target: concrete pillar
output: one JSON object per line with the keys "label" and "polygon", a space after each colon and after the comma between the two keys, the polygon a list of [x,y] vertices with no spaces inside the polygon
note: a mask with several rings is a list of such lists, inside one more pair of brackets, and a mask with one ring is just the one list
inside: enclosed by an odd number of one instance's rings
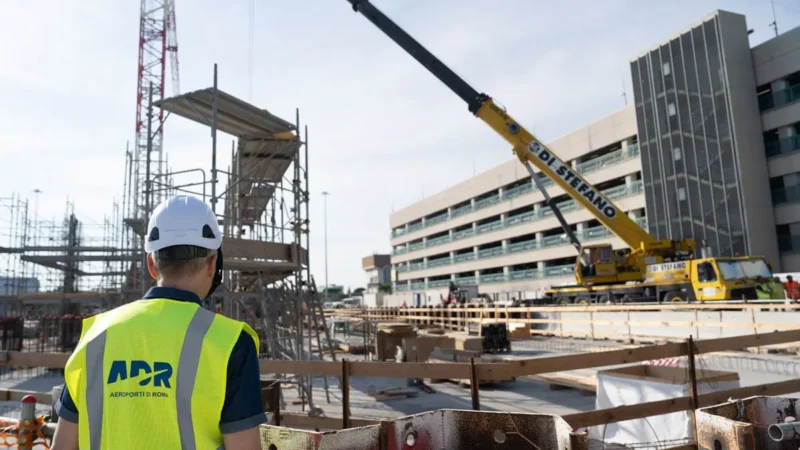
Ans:
{"label": "concrete pillar", "polygon": [[628,212],[629,219],[630,218],[635,220],[641,217],[641,213],[637,210],[632,210]]}
{"label": "concrete pillar", "polygon": [[510,279],[509,278],[510,272],[510,267],[508,266],[504,266],[503,269],[503,273],[506,280]]}
{"label": "concrete pillar", "polygon": [[480,271],[478,270],[477,269],[474,273],[474,277],[476,278],[476,282],[480,283]]}
{"label": "concrete pillar", "polygon": [[634,174],[630,174],[625,176],[625,184],[628,191],[630,191],[635,180],[635,178]]}
{"label": "concrete pillar", "polygon": [[535,217],[539,217],[540,212],[541,208],[541,203],[536,203],[533,205],[533,209]]}
{"label": "concrete pillar", "polygon": [[474,198],[470,199],[471,208],[474,210],[475,208],[475,204],[476,202]]}
{"label": "concrete pillar", "polygon": [[540,244],[544,237],[543,234],[543,232],[537,232],[535,236],[537,243]]}
{"label": "concrete pillar", "polygon": [[507,251],[508,246],[509,242],[506,238],[505,240],[502,240],[501,242],[503,250],[504,255]]}
{"label": "concrete pillar", "polygon": [[578,233],[579,233],[585,230],[586,226],[586,222],[581,222],[576,224],[576,229]]}
{"label": "concrete pillar", "polygon": [[473,234],[477,233],[477,222],[473,222],[472,224]]}
{"label": "concrete pillar", "polygon": [[427,239],[428,239],[427,237],[423,237],[422,239],[423,247],[427,246]]}
{"label": "concrete pillar", "polygon": [[456,282],[456,274],[454,273],[452,274],[450,274],[450,279],[452,282]]}
{"label": "concrete pillar", "polygon": [[448,232],[449,238],[451,241],[453,238],[454,230],[452,229],[451,228]]}
{"label": "concrete pillar", "polygon": [[505,189],[502,187],[501,186],[498,190],[499,201],[500,200],[502,201],[504,198]]}
{"label": "concrete pillar", "polygon": [[452,262],[453,262],[455,257],[455,253],[456,252],[452,251],[450,252],[449,253],[449,257],[451,261]]}
{"label": "concrete pillar", "polygon": [[422,226],[425,227],[426,222],[426,218],[424,217],[422,217],[421,222]]}
{"label": "concrete pillar", "polygon": [[507,213],[501,213],[500,215],[500,219],[501,223],[505,223],[505,222],[507,219]]}
{"label": "concrete pillar", "polygon": [[475,259],[477,259],[479,255],[479,248],[478,246],[474,246],[473,248],[473,252],[475,257]]}
{"label": "concrete pillar", "polygon": [[538,261],[537,264],[537,269],[541,271],[543,271],[546,267],[546,262],[544,261]]}
{"label": "concrete pillar", "polygon": [[570,164],[573,170],[578,170],[578,167],[581,161],[581,158],[577,157],[578,158],[573,159]]}

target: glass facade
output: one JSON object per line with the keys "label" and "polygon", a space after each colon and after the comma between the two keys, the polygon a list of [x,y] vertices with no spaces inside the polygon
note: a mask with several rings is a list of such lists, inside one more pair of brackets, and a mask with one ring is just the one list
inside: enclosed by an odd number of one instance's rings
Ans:
{"label": "glass facade", "polygon": [[719,256],[732,256],[736,253],[748,254],[736,154],[736,144],[732,132],[729,96],[726,81],[725,59],[719,44],[718,16],[631,61],[638,133],[645,185],[646,211],[650,233],[660,239],[695,238],[701,246],[703,241]]}

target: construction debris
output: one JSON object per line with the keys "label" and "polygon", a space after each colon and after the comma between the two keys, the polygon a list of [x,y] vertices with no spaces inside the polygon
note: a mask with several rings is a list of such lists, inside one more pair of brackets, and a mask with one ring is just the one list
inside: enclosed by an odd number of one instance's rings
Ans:
{"label": "construction debris", "polygon": [[[466,350],[445,349],[437,347],[433,351],[428,361],[434,363],[460,362],[465,363],[470,363],[473,359],[475,363],[504,363],[503,359],[498,357],[486,355],[482,356],[480,353]],[[501,383],[513,382],[517,379],[514,377],[510,378],[484,379],[478,379],[478,385],[487,385]],[[471,379],[447,379],[460,385],[458,386],[466,387],[471,386]],[[433,383],[447,381],[440,379],[429,379],[428,381]]]}
{"label": "construction debris", "polygon": [[369,392],[368,395],[369,395],[379,401],[406,398],[415,397],[419,395],[419,391],[415,389],[398,387],[392,387],[390,388],[384,388]]}

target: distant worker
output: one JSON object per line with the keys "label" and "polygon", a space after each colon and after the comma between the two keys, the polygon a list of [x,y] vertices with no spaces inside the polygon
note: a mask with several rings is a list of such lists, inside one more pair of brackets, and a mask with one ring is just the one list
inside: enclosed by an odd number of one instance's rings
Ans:
{"label": "distant worker", "polygon": [[771,284],[773,283],[771,279],[769,281],[764,277],[758,277],[756,281],[755,290],[756,288],[757,299],[771,299],[773,294]]}
{"label": "distant worker", "polygon": [[798,282],[793,280],[793,278],[790,274],[786,278],[787,280],[784,285],[786,292],[787,298],[792,300],[796,300],[800,299],[800,286],[798,286]]}
{"label": "distant worker", "polygon": [[248,450],[261,449],[258,426],[266,421],[261,398],[257,335],[249,326],[203,308],[200,304],[220,285],[222,270],[222,238],[215,214],[205,203],[195,197],[180,195],[168,199],[156,208],[148,224],[145,247],[148,271],[158,283],[141,299],[84,320],[81,338],[65,367],[65,387],[56,406],[59,419],[52,446],[53,450],[119,450],[152,448],[214,450],[222,448]]}
{"label": "distant worker", "polygon": [[779,277],[772,277],[772,288],[771,286],[772,293],[772,299],[785,300],[787,297],[785,288]]}

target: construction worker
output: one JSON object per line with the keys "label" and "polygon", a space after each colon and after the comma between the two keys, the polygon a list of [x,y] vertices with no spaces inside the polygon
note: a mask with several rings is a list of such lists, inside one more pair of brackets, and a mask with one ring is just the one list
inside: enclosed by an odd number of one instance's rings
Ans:
{"label": "construction worker", "polygon": [[148,271],[157,283],[143,298],[84,320],[80,341],[65,367],[65,386],[56,408],[59,419],[52,446],[53,450],[83,450],[163,448],[168,449],[261,449],[258,426],[266,421],[261,398],[257,335],[249,326],[203,308],[200,304],[220,285],[222,270],[221,234],[215,215],[207,205],[195,197],[180,195],[168,199],[155,209],[148,225],[145,247]]}
{"label": "construction worker", "polygon": [[800,299],[800,286],[798,286],[798,282],[793,280],[793,278],[791,275],[787,275],[786,278],[787,280],[784,285],[786,292],[787,298],[792,300],[796,300]]}
{"label": "construction worker", "polygon": [[774,299],[784,300],[787,298],[785,288],[779,277],[773,277],[771,286],[772,296],[771,298]]}
{"label": "construction worker", "polygon": [[757,277],[755,288],[758,299],[771,299],[773,293],[771,288],[773,283],[772,279],[768,280],[764,277]]}

